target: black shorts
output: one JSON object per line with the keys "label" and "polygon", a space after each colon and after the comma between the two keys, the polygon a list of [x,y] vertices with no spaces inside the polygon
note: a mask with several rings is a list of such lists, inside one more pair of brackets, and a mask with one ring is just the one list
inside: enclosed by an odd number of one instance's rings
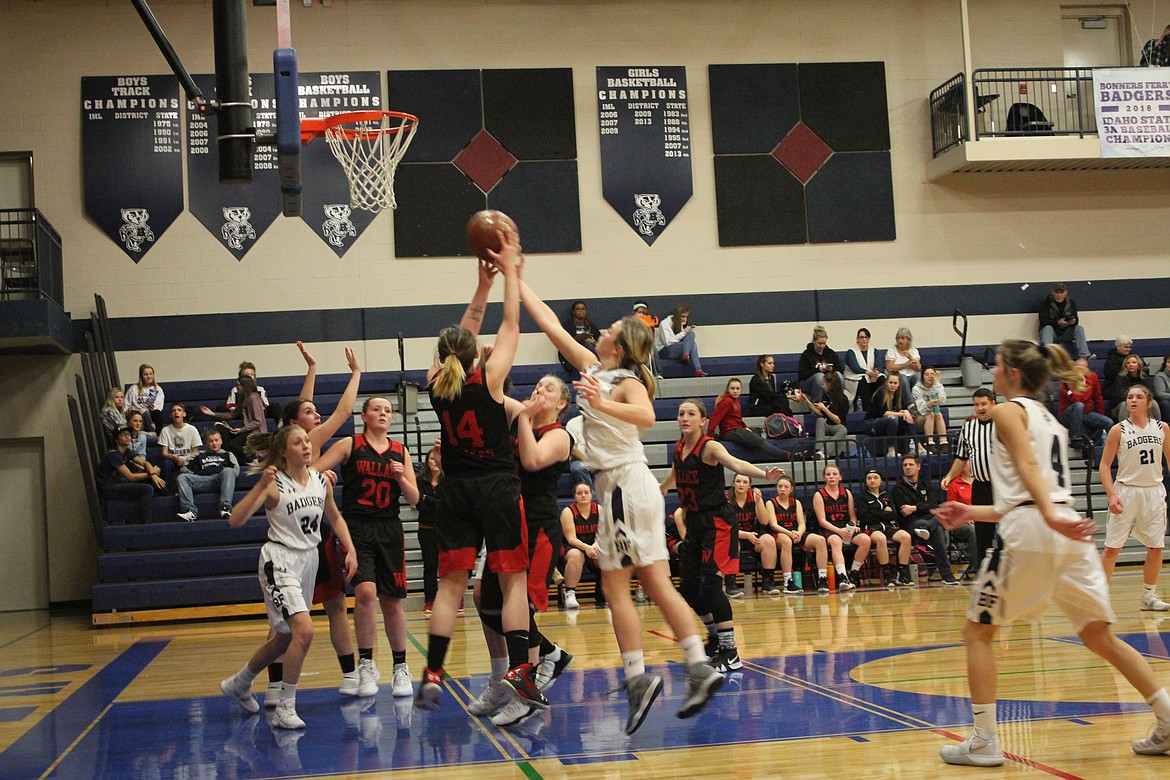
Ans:
{"label": "black shorts", "polygon": [[678,547],[680,564],[680,576],[687,578],[713,574],[739,574],[739,552],[738,523],[734,519],[730,521],[718,515],[718,510],[710,511],[688,511],[686,517],[686,543]]}
{"label": "black shorts", "polygon": [[879,531],[884,534],[887,540],[892,540],[894,533],[898,530],[892,523],[879,523],[862,529],[861,533],[869,535],[876,531]]}
{"label": "black shorts", "polygon": [[349,529],[357,560],[357,570],[351,581],[355,587],[362,583],[370,582],[375,584],[377,596],[400,599],[407,597],[404,533],[399,520],[368,520],[354,519],[349,522]]}
{"label": "black shorts", "polygon": [[448,477],[438,497],[436,524],[439,536],[439,577],[452,571],[473,569],[480,547],[486,544],[488,562],[492,571],[505,573],[526,571],[528,567],[528,537],[518,476],[513,473],[492,472],[476,476]]}

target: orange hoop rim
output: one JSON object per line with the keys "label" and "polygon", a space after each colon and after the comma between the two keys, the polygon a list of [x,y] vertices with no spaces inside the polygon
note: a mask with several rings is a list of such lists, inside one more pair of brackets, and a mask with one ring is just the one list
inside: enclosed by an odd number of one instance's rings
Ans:
{"label": "orange hoop rim", "polygon": [[[354,139],[358,137],[374,137],[384,134],[397,134],[400,130],[413,131],[419,122],[417,116],[405,112],[372,110],[368,111],[344,112],[324,117],[301,118],[301,139],[303,144],[308,144],[318,137],[322,137],[330,130],[337,130],[348,139]],[[362,122],[381,122],[387,117],[400,121],[385,127],[378,126],[353,130],[341,126]]]}

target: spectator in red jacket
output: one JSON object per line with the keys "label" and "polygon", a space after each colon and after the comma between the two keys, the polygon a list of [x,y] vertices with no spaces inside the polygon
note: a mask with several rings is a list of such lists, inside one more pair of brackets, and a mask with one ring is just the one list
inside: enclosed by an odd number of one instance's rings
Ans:
{"label": "spectator in red jacket", "polygon": [[[1108,431],[1114,422],[1106,415],[1099,381],[1095,373],[1086,370],[1084,378],[1086,385],[1083,391],[1077,392],[1066,383],[1061,383],[1058,405],[1058,420],[1068,429],[1070,443],[1080,447],[1087,452],[1092,447],[1098,435]],[[1075,364],[1087,369],[1088,361],[1080,358]]]}
{"label": "spectator in red jacket", "polygon": [[740,397],[742,390],[742,382],[737,378],[733,378],[728,381],[724,392],[716,400],[714,410],[709,419],[707,435],[715,437],[718,430],[718,437],[725,442],[733,442],[757,452],[761,452],[779,460],[792,460],[792,453],[774,446],[748,427],[743,421]]}

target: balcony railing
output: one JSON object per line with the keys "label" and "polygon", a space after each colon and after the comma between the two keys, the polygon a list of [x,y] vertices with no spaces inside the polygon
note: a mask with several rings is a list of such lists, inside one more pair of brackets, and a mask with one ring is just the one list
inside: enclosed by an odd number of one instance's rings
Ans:
{"label": "balcony railing", "polygon": [[47,298],[63,309],[62,246],[60,236],[46,218],[36,209],[0,209],[0,300],[38,299]]}

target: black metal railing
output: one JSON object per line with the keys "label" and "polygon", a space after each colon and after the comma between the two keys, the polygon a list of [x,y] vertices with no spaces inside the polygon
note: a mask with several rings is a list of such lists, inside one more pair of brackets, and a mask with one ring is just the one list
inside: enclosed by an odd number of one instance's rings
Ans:
{"label": "black metal railing", "polygon": [[1092,75],[1092,68],[1051,68],[1047,69],[981,69],[973,71],[972,82],[977,92],[985,100],[976,121],[976,138],[1044,135],[1083,136],[1097,133]]}
{"label": "black metal railing", "polygon": [[966,119],[965,76],[960,72],[932,91],[929,99],[931,126],[932,148],[935,157],[947,150],[967,140]]}
{"label": "black metal railing", "polygon": [[0,209],[0,300],[31,299],[49,298],[63,309],[62,249],[61,238],[48,220],[37,209]]}

